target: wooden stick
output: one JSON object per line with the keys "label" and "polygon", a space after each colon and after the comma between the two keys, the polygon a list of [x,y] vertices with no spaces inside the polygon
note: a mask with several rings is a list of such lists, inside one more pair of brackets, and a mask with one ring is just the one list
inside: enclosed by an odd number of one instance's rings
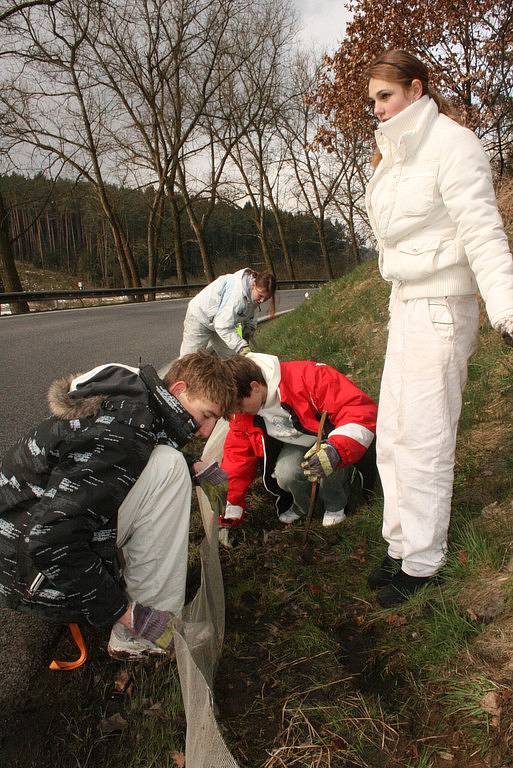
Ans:
{"label": "wooden stick", "polygon": [[[303,550],[306,548],[314,510],[315,508],[319,486],[319,480],[317,477],[312,483],[309,508],[306,521],[304,541],[303,542]],[[325,421],[328,413],[324,411],[321,416],[317,433],[317,437],[315,446],[316,450],[315,452],[318,453],[320,449]]]}

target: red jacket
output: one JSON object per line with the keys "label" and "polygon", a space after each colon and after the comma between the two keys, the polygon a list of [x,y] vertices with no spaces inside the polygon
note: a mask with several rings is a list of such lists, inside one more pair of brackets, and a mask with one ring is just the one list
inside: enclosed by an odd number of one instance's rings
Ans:
{"label": "red jacket", "polygon": [[[360,460],[373,440],[375,432],[377,409],[375,402],[343,375],[330,366],[309,361],[294,361],[279,363],[280,379],[277,385],[282,408],[290,413],[295,427],[301,432],[316,436],[322,411],[327,411],[323,440],[328,439],[336,448],[344,465],[352,465]],[[245,508],[247,490],[255,476],[259,460],[264,458],[264,483],[269,491],[274,492],[265,481],[272,473],[277,456],[275,450],[272,459],[269,454],[269,437],[266,433],[262,417],[236,412],[230,422],[230,428],[225,442],[222,467],[228,473],[228,502]],[[259,354],[251,357],[258,365]]]}

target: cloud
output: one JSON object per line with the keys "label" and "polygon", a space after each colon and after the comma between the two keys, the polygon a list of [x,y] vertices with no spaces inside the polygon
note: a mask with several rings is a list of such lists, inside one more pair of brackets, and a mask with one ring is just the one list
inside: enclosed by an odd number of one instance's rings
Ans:
{"label": "cloud", "polygon": [[337,48],[345,33],[345,28],[350,16],[344,5],[343,0],[294,0],[295,6],[299,16],[302,29],[300,33],[301,39],[309,45],[314,44],[318,48],[332,52]]}

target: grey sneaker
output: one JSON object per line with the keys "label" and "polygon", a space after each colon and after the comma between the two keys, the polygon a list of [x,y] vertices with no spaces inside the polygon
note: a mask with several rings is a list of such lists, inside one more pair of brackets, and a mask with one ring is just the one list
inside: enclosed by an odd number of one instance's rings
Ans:
{"label": "grey sneaker", "polygon": [[302,515],[301,511],[294,502],[293,504],[289,509],[282,513],[278,517],[279,521],[285,524],[290,524],[300,519]]}
{"label": "grey sneaker", "polygon": [[326,511],[323,516],[322,525],[324,527],[332,527],[337,525],[343,522],[346,518],[345,510],[343,509],[338,511],[332,512]]}
{"label": "grey sneaker", "polygon": [[150,655],[166,655],[166,651],[145,638],[137,636],[132,633],[125,627],[121,623],[117,622],[112,629],[107,649],[110,656],[115,659],[122,660],[137,660],[146,658]]}

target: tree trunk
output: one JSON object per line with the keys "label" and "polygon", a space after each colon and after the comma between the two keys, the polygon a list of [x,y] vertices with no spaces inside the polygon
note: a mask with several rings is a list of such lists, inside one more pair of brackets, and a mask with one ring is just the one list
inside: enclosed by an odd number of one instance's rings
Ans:
{"label": "tree trunk", "polygon": [[274,276],[275,274],[274,265],[270,254],[265,229],[265,211],[262,207],[258,208],[255,203],[253,203],[254,217],[255,224],[257,228],[259,242],[261,251],[266,267],[267,271],[270,271]]}
{"label": "tree trunk", "polygon": [[270,271],[274,276],[275,274],[274,265],[272,261],[268,247],[267,239],[265,234],[265,230],[258,227],[258,238],[260,245],[261,252],[266,266],[267,271]]}
{"label": "tree trunk", "polygon": [[360,248],[356,234],[354,223],[354,210],[352,205],[350,205],[349,210],[348,224],[349,232],[351,240],[351,248],[354,259],[356,264],[360,264],[362,260]]}
{"label": "tree trunk", "polygon": [[274,196],[270,185],[267,176],[265,176],[265,181],[269,199],[277,227],[285,263],[290,280],[295,280],[295,274],[293,264],[291,259],[287,241],[284,230],[279,210],[274,200]]}
{"label": "tree trunk", "polygon": [[[8,214],[4,202],[2,194],[0,192],[0,274],[6,292],[18,292],[23,290],[16,266],[10,236],[10,232]],[[30,312],[28,304],[25,300],[15,301],[10,303],[11,311],[14,314],[21,314]]]}
{"label": "tree trunk", "polygon": [[[98,186],[96,192],[103,211],[109,223],[113,237],[116,254],[120,266],[124,287],[132,287],[136,288],[141,287],[141,282],[133,255],[127,238],[120,224],[117,216],[111,205],[106,192],[102,186]],[[143,296],[134,298],[138,301],[145,300]]]}
{"label": "tree trunk", "polygon": [[[162,224],[163,204],[163,191],[160,186],[151,205],[148,215],[147,234],[148,258],[148,285],[156,288],[159,264],[159,247]],[[154,301],[156,298],[156,293],[152,293],[148,295],[148,301]]]}
{"label": "tree trunk", "polygon": [[174,250],[178,285],[187,285],[187,279],[184,266],[184,259],[182,235],[181,229],[180,214],[174,192],[168,190],[168,197],[170,204],[172,228],[172,235]]}
{"label": "tree trunk", "polygon": [[317,225],[317,227],[321,252],[326,269],[327,277],[331,280],[334,276],[330,258],[329,251],[327,245],[324,226],[324,219],[321,219]]}
{"label": "tree trunk", "polygon": [[208,283],[212,282],[215,278],[215,276],[210,257],[207,249],[207,245],[201,225],[197,218],[190,201],[186,196],[186,207],[189,220],[195,234],[196,240],[198,244],[202,261],[204,274]]}

